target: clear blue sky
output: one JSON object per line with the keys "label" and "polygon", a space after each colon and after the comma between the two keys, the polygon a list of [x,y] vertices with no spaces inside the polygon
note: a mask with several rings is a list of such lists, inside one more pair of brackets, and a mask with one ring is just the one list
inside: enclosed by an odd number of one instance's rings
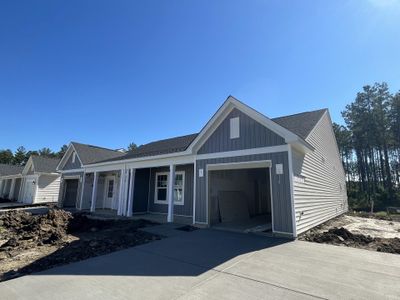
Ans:
{"label": "clear blue sky", "polygon": [[9,148],[15,150],[20,144],[33,151],[46,146],[56,150],[73,140],[112,148],[125,147],[132,141],[141,144],[154,140],[197,132],[230,94],[270,117],[328,107],[335,122],[341,122],[340,111],[352,100],[363,85],[385,80],[394,92],[400,89],[400,4],[398,0],[310,1],[221,1],[98,1],[55,1],[19,1],[5,0],[0,2],[0,149]]}

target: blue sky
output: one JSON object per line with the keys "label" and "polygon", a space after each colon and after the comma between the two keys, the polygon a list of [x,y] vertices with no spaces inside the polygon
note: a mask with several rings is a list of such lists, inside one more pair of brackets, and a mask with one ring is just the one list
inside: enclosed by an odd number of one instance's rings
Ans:
{"label": "blue sky", "polygon": [[311,1],[210,1],[98,1],[55,1],[6,1],[0,1],[0,113],[2,124],[0,128],[0,149],[9,148],[13,150],[22,145],[31,150],[47,147],[57,150],[71,140],[113,148],[125,147],[132,141],[141,144],[154,140],[197,132],[230,94],[270,117],[328,107],[334,121],[341,122],[340,111],[352,100],[363,85],[385,80],[393,91],[400,90],[400,0]]}

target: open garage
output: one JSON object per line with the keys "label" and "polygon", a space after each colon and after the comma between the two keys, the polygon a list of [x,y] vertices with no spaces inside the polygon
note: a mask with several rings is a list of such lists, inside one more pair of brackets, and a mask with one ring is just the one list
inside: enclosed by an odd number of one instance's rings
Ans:
{"label": "open garage", "polygon": [[208,185],[209,207],[209,215],[210,225],[216,228],[246,232],[268,232],[272,230],[272,215],[270,173],[270,162],[241,163],[212,165],[208,166]]}

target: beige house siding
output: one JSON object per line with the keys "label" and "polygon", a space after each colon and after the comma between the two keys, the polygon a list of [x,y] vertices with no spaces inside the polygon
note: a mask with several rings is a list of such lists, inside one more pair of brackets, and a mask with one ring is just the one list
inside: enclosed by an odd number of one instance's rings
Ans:
{"label": "beige house siding", "polygon": [[305,155],[305,156],[295,151],[292,152],[293,160],[293,187],[297,232],[298,234],[305,231],[347,211],[348,208],[346,187],[344,170],[341,162],[331,120],[327,111],[306,139],[316,150],[311,153]]}
{"label": "beige house siding", "polygon": [[58,201],[60,186],[60,176],[58,175],[40,175],[37,189],[38,188],[36,196],[34,203],[51,202],[56,202]]}

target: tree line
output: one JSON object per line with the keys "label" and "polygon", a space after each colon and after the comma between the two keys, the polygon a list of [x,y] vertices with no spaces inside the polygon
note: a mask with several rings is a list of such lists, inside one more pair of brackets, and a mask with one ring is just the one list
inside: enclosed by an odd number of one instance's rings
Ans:
{"label": "tree line", "polygon": [[376,209],[384,209],[389,206],[400,206],[400,91],[394,94],[390,92],[386,82],[364,86],[361,92],[358,92],[353,102],[347,105],[342,113],[346,125],[334,124],[334,129],[340,153],[346,174],[347,187],[350,206],[355,209],[371,210]]}
{"label": "tree line", "polygon": [[[25,165],[31,155],[35,155],[47,157],[52,158],[59,158],[61,159],[69,147],[67,145],[63,145],[58,152],[55,152],[50,149],[51,148],[45,147],[39,150],[28,151],[25,147],[21,146],[17,148],[17,149],[14,153],[9,149],[0,149],[0,163],[4,164],[21,165]],[[133,151],[139,147],[132,141],[127,147],[127,151]]]}
{"label": "tree line", "polygon": [[16,151],[12,152],[10,149],[0,150],[0,163],[6,164],[19,165],[25,165],[31,155],[35,155],[53,158],[61,158],[65,153],[68,147],[67,145],[63,145],[58,152],[54,152],[49,148],[45,147],[41,149],[37,150],[30,151],[26,150],[26,148],[22,146],[18,147]]}

